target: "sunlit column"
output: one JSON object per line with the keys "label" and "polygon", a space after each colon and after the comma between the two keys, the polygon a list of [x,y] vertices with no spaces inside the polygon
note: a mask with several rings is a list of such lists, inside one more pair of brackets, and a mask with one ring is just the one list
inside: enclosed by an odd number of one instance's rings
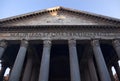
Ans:
{"label": "sunlit column", "polygon": [[96,61],[99,73],[99,74],[101,81],[111,81],[111,80],[107,67],[102,53],[99,42],[98,40],[95,40],[91,41],[91,42],[93,49],[94,54]]}
{"label": "sunlit column", "polygon": [[10,81],[19,81],[22,69],[25,57],[28,45],[28,41],[24,40],[22,40],[21,43],[21,45],[16,58],[14,65],[12,69],[11,74],[9,80]]}
{"label": "sunlit column", "polygon": [[77,53],[76,45],[76,41],[74,40],[70,40],[68,41],[69,47],[69,52],[70,66],[70,71],[71,77],[71,81],[81,81],[80,73],[78,60]]}

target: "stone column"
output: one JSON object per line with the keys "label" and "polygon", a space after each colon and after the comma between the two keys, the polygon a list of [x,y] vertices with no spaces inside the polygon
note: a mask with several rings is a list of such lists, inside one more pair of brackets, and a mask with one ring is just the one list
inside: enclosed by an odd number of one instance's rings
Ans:
{"label": "stone column", "polygon": [[88,57],[88,67],[90,72],[90,76],[92,81],[98,81],[98,79],[95,67],[94,62],[92,57],[91,55],[89,59]]}
{"label": "stone column", "polygon": [[22,81],[30,81],[30,79],[32,68],[32,56],[28,56],[27,61],[24,72]]}
{"label": "stone column", "polygon": [[113,46],[120,60],[120,41],[119,40],[115,40],[111,43],[113,43]]}
{"label": "stone column", "polygon": [[70,71],[71,77],[71,81],[81,81],[80,73],[79,68],[78,58],[77,55],[76,42],[75,40],[70,40],[68,41],[69,45],[69,52],[70,66]]}
{"label": "stone column", "polygon": [[7,47],[7,42],[3,41],[1,41],[0,44],[0,60],[2,57],[4,52],[6,47]]}
{"label": "stone column", "polygon": [[87,66],[85,70],[84,69],[85,74],[84,77],[85,75],[85,81],[91,81],[90,74],[88,69]]}
{"label": "stone column", "polygon": [[2,64],[2,65],[0,73],[0,81],[3,81],[5,70],[6,72],[7,66],[7,65]]}
{"label": "stone column", "polygon": [[14,66],[13,66],[9,80],[10,81],[19,81],[21,74],[22,69],[25,57],[28,45],[28,42],[26,40],[22,40],[21,43],[21,45],[17,55],[16,59],[14,63]]}
{"label": "stone column", "polygon": [[115,61],[114,66],[114,67],[116,71],[119,81],[120,79],[120,68],[117,61],[116,63]]}
{"label": "stone column", "polygon": [[38,70],[37,65],[33,65],[31,78],[30,81],[39,81],[36,79],[38,79],[37,75],[38,77]]}
{"label": "stone column", "polygon": [[50,55],[51,45],[51,41],[47,40],[44,41],[43,52],[41,62],[40,71],[39,76],[39,80],[37,81],[48,81],[49,75],[49,69]]}
{"label": "stone column", "polygon": [[35,73],[36,75],[35,70],[36,70],[35,66],[33,66],[32,71],[32,73],[30,81],[35,81]]}
{"label": "stone column", "polygon": [[111,79],[106,65],[102,52],[100,47],[99,42],[98,40],[94,40],[90,43],[92,44],[94,54],[96,61],[99,73],[99,74],[101,81],[111,81]]}

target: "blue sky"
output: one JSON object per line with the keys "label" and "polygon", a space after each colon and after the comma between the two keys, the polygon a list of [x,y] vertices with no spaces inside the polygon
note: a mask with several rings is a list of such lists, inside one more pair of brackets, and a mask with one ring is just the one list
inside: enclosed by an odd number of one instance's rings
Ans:
{"label": "blue sky", "polygon": [[64,7],[76,9],[90,12],[99,14],[113,17],[118,18],[120,19],[120,0],[1,0],[0,3],[0,19],[8,17],[22,14],[30,12],[39,10],[53,7],[58,6],[62,6]]}

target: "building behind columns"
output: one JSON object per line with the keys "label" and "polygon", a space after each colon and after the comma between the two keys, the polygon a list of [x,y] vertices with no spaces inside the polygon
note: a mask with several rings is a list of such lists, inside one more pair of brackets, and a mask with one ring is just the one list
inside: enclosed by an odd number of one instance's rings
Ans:
{"label": "building behind columns", "polygon": [[111,67],[114,67],[116,71],[116,75],[119,81],[120,81],[120,68],[118,64],[118,60],[120,59],[120,20],[118,19],[113,18],[105,16],[95,14],[83,11],[61,7],[53,7],[55,8],[50,8],[42,10],[29,13],[16,16],[3,19],[0,20],[0,58],[2,66],[1,65],[0,77],[0,81],[4,81],[4,75],[7,68],[10,68],[9,74],[7,78],[8,80],[6,81],[115,81]]}

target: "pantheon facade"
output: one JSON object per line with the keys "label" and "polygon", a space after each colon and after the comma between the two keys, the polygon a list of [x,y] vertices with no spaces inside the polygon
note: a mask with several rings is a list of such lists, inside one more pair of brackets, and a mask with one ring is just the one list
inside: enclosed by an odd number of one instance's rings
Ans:
{"label": "pantheon facade", "polygon": [[60,6],[58,7],[50,8],[42,10],[29,13],[16,16],[3,19],[0,20],[0,58],[2,66],[1,68],[0,75],[0,81],[4,81],[4,73],[9,66],[10,70],[8,80],[9,81],[115,81],[111,68],[112,66],[115,68],[118,79],[120,81],[120,68],[118,62],[120,58],[120,20],[118,19],[100,15],[83,11],[61,7]]}

